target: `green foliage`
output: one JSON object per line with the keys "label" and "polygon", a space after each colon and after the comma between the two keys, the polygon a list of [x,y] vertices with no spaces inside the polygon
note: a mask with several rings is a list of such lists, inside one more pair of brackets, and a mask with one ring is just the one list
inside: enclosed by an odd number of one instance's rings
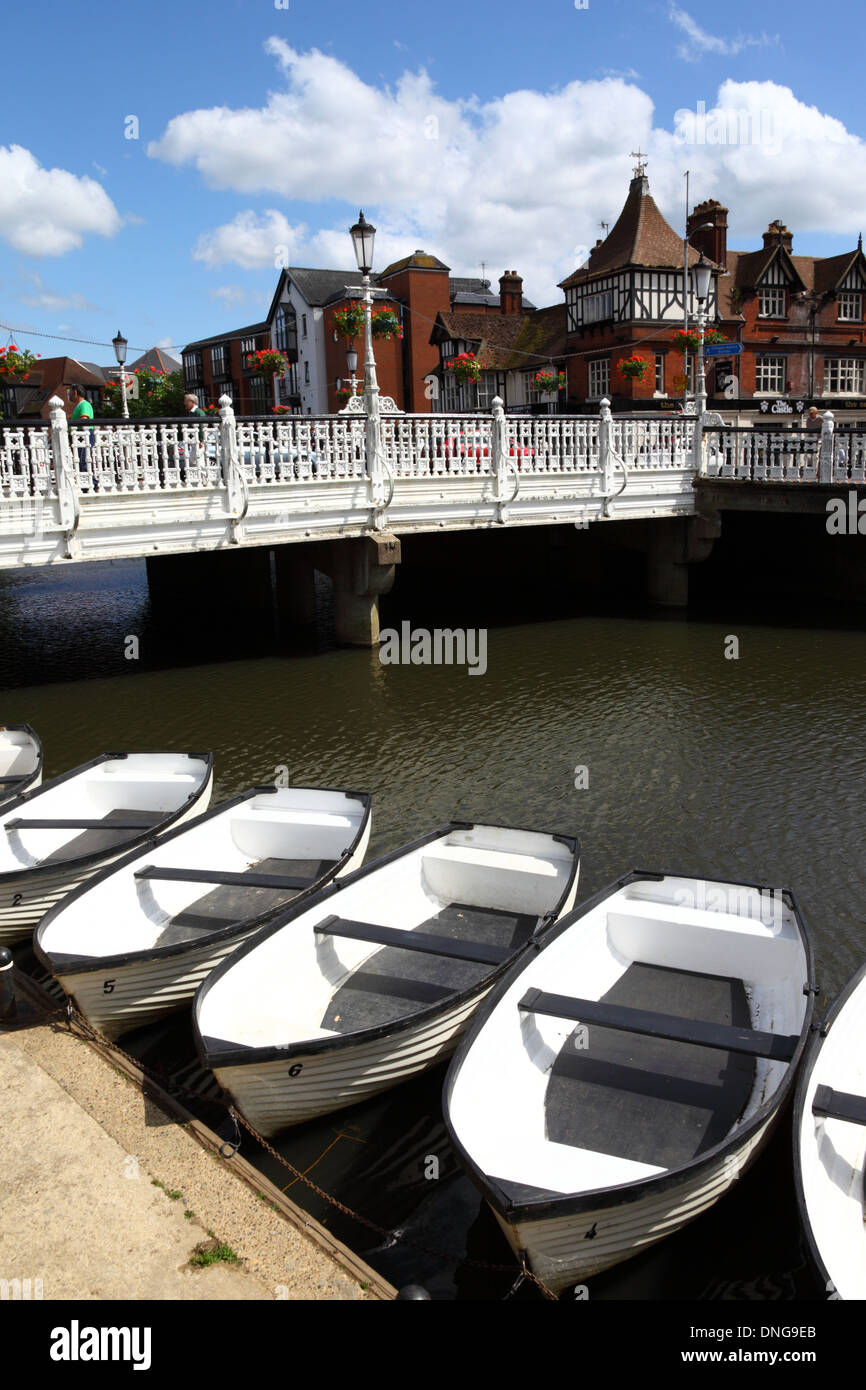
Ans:
{"label": "green foliage", "polygon": [[[139,395],[137,399],[128,398],[129,418],[180,417],[186,414],[184,399],[186,389],[182,372],[160,373],[150,369],[140,368],[135,371],[138,382]],[[101,415],[110,418],[122,417],[121,389],[119,383],[108,383],[103,389]]]}

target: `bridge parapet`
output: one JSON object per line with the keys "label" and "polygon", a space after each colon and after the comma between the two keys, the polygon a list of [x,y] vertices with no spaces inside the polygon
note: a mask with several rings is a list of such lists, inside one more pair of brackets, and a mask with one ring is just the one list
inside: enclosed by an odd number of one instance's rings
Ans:
{"label": "bridge parapet", "polygon": [[0,567],[49,563],[62,558],[90,559],[219,548],[227,544],[268,544],[371,534],[386,528],[397,532],[511,523],[522,525],[693,514],[694,418],[612,416],[605,400],[598,416],[506,416],[498,400],[491,415],[382,415],[378,459],[385,477],[384,506],[369,465],[364,415],[235,417],[228,398],[223,398],[219,417],[204,419],[105,421],[68,425],[58,399],[49,424],[0,427]]}

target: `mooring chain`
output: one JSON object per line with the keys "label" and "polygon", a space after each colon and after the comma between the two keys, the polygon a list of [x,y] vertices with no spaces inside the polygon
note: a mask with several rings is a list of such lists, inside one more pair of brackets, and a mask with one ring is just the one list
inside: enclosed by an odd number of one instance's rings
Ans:
{"label": "mooring chain", "polygon": [[[402,1234],[398,1235],[352,1209],[322,1188],[275,1149],[233,1106],[223,1099],[209,1102],[224,1107],[234,1126],[235,1139],[222,1142],[217,1151],[222,1158],[231,1158],[239,1150],[241,1141],[239,1126],[243,1126],[263,1149],[322,1200],[352,1220],[391,1242],[403,1244],[442,1261],[495,1272],[515,1274],[514,1266],[482,1261],[452,1252],[445,1252]],[[115,1042],[104,1037],[68,999],[66,1006],[46,1015],[46,1019],[65,1017],[71,1026],[74,1020],[92,1040],[121,1056],[160,1085],[166,1087],[176,1094],[201,1102],[201,1096],[191,1089],[173,1081],[139,1059],[128,1053]],[[558,1301],[557,1297],[527,1265],[523,1256],[522,1264],[506,1298],[510,1298],[525,1281],[533,1283],[547,1300]]]}

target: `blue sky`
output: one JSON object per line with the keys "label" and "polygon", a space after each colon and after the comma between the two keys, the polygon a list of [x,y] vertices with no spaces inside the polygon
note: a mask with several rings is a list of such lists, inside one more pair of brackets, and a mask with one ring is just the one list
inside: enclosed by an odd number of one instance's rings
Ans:
{"label": "blue sky", "polygon": [[[865,28],[859,10],[839,0],[769,7],[592,0],[579,10],[573,0],[482,0],[456,7],[333,0],[219,0],[128,8],[94,2],[77,10],[48,1],[40,6],[38,27],[22,6],[3,16],[6,61],[0,145],[0,321],[15,327],[107,342],[120,326],[134,347],[182,343],[260,319],[270,301],[280,264],[350,265],[347,230],[360,205],[379,228],[376,266],[423,246],[462,274],[519,269],[536,304],[557,302],[556,282],[576,267],[624,202],[636,147],[647,152],[651,190],[674,226],[683,224],[683,170],[691,169],[691,202],[717,196],[730,207],[729,246],[751,249],[771,218],[782,217],[794,231],[794,251],[828,254],[853,246],[866,221],[866,131],[856,53]],[[108,362],[111,349],[40,339],[18,331],[15,340],[38,351]]]}

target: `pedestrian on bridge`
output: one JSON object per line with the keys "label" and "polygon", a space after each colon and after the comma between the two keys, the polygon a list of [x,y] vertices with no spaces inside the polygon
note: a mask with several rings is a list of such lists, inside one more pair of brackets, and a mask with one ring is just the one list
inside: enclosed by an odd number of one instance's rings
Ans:
{"label": "pedestrian on bridge", "polygon": [[[71,390],[71,395],[74,407],[69,420],[70,425],[86,420],[93,421],[94,415],[93,407],[80,386],[74,385]],[[88,466],[88,446],[78,446],[79,470],[86,470]],[[89,433],[89,445],[94,444],[94,433],[92,427]]]}

